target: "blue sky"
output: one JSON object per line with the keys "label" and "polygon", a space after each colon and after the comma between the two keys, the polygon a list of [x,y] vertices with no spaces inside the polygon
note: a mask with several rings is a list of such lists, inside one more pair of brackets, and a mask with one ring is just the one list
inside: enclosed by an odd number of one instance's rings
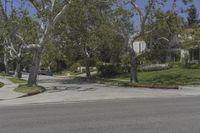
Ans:
{"label": "blue sky", "polygon": [[[137,0],[137,3],[140,7],[144,7],[145,3],[146,5],[147,0]],[[29,10],[32,15],[33,13],[34,15],[35,11],[30,4],[26,4],[25,7]],[[196,6],[198,10],[199,13],[200,11],[200,0],[193,0],[193,1]],[[166,10],[171,8],[171,2],[174,0],[168,0],[168,4],[163,8]],[[20,0],[14,0],[14,5],[17,7],[21,6],[20,5]],[[182,0],[177,0],[178,3],[177,4],[178,7],[184,7],[184,6],[181,1]],[[24,0],[27,1],[29,0]]]}
{"label": "blue sky", "polygon": [[[36,13],[35,9],[30,5],[32,4],[26,4],[24,5],[27,10],[28,10],[31,15],[35,14]],[[194,3],[198,11],[199,16],[200,18],[200,0],[193,0]],[[168,3],[164,6],[166,7],[163,7],[164,10],[168,10],[171,9],[172,4],[171,4],[173,0],[168,0]],[[147,1],[148,0],[137,0],[137,4],[141,7],[144,7]],[[180,1],[182,0],[177,0],[177,7],[182,8],[184,7],[185,9],[185,5]],[[14,0],[14,4],[16,7],[20,7],[21,3],[20,5],[20,0]],[[139,23],[138,19],[139,20],[137,17],[134,19],[134,22],[137,26]],[[181,14],[185,19],[187,16],[187,14]],[[27,1],[29,0],[25,0],[23,1]]]}
{"label": "blue sky", "polygon": [[[167,4],[163,7],[163,10],[167,10],[165,11],[172,9],[172,4],[173,0],[168,0]],[[191,5],[189,5],[185,6],[181,0],[177,0],[177,8],[180,8],[178,9],[183,8],[185,9],[189,6]],[[200,19],[200,0],[193,0],[193,2],[196,7],[198,11],[199,17]],[[138,3],[139,7],[144,7],[147,1],[148,0],[138,0],[137,5]],[[134,19],[135,25],[139,25],[139,20],[138,22],[139,18],[137,17],[135,18]],[[183,14],[179,14],[182,16],[186,19],[187,18],[187,14],[185,13],[181,13]]]}

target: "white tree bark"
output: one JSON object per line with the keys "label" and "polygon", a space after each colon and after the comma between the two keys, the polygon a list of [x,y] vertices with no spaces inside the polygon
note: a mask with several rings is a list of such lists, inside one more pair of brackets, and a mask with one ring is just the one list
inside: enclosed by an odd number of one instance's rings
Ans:
{"label": "white tree bark", "polygon": [[148,7],[147,7],[145,12],[143,14],[142,9],[142,8],[137,5],[135,1],[131,0],[129,0],[129,2],[134,10],[134,11],[138,13],[140,20],[140,27],[139,31],[135,33],[129,37],[129,51],[131,59],[130,62],[131,60],[131,73],[130,82],[132,83],[136,83],[138,82],[137,71],[137,57],[135,52],[133,48],[133,43],[140,37],[144,34],[145,30],[145,25],[148,17],[151,12],[153,5],[155,1],[155,0],[150,1]]}
{"label": "white tree bark", "polygon": [[[55,0],[51,0],[51,8],[49,10],[49,15],[47,19],[47,24],[42,23],[41,26],[42,27],[44,32],[43,33],[42,37],[39,39],[40,41],[38,45],[40,46],[38,48],[34,50],[34,55],[33,57],[31,70],[29,74],[28,83],[29,86],[31,86],[35,84],[37,84],[37,78],[39,69],[42,56],[42,53],[43,49],[47,42],[49,37],[50,32],[57,22],[61,17],[68,7],[72,0],[70,0],[64,4],[63,8],[57,13],[53,19],[52,18],[54,12],[55,4]],[[44,11],[47,9],[40,9],[38,6],[38,5],[37,1],[34,1],[30,0],[30,1],[38,12],[39,14]],[[41,2],[45,3],[44,1]]]}
{"label": "white tree bark", "polygon": [[6,50],[4,50],[4,61],[5,73],[8,74],[9,74],[8,63],[8,59]]}
{"label": "white tree bark", "polygon": [[[130,36],[129,40],[129,44],[131,60],[131,82],[133,83],[137,82],[137,59],[134,49],[133,51],[133,46],[132,46],[135,41],[145,33],[145,25],[149,16],[152,12],[152,11],[156,9],[153,9],[155,4],[155,3],[159,3],[159,1],[155,0],[149,0],[148,3],[147,7],[146,7],[145,11],[142,11],[142,8],[137,5],[135,1],[136,0],[128,0],[135,12],[139,15],[140,23],[139,32],[136,33]],[[173,9],[174,11],[176,7],[175,3],[176,5],[176,0],[174,0],[173,3]],[[162,39],[164,39],[163,37]]]}

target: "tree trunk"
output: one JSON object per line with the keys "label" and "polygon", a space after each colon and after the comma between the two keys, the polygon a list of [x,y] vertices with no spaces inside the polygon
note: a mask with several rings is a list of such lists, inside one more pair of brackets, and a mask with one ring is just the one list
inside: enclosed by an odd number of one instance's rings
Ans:
{"label": "tree trunk", "polygon": [[40,65],[41,58],[42,54],[42,50],[38,48],[38,49],[35,50],[33,58],[32,63],[31,69],[29,74],[28,83],[29,86],[32,86],[37,84],[37,78]]}
{"label": "tree trunk", "polygon": [[168,63],[172,61],[171,58],[172,60],[170,49],[168,49],[166,57],[166,63]]}
{"label": "tree trunk", "polygon": [[132,49],[130,51],[131,56],[130,54],[131,58],[131,73],[130,82],[133,83],[137,83],[138,82],[137,71],[137,59],[135,51]]}
{"label": "tree trunk", "polygon": [[199,57],[198,62],[200,65],[200,45],[198,51],[199,49]]}
{"label": "tree trunk", "polygon": [[16,78],[21,79],[22,77],[21,67],[21,63],[20,59],[17,59],[16,65],[15,76]]}
{"label": "tree trunk", "polygon": [[6,51],[4,51],[4,61],[5,73],[8,74],[9,74],[8,62],[7,55]]}
{"label": "tree trunk", "polygon": [[195,59],[194,58],[194,50],[193,49],[191,50],[192,54],[192,61],[193,63]]}
{"label": "tree trunk", "polygon": [[85,57],[85,61],[86,69],[86,78],[89,79],[91,78],[90,67],[89,57]]}

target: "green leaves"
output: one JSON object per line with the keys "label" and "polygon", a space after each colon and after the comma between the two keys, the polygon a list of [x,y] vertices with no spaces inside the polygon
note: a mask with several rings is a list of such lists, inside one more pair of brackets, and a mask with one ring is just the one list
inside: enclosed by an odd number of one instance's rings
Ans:
{"label": "green leaves", "polygon": [[189,9],[188,10],[188,17],[187,18],[188,22],[188,26],[192,28],[197,28],[199,26],[199,22],[200,22],[198,19],[197,9],[196,9],[195,5],[191,5]]}

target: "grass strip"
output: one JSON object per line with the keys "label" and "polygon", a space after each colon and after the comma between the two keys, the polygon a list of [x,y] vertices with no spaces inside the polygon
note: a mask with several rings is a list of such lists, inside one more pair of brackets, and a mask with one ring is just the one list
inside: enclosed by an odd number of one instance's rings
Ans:
{"label": "grass strip", "polygon": [[14,91],[27,94],[33,94],[43,92],[45,89],[43,87],[34,85],[35,86],[31,86],[31,87],[25,84],[22,84],[18,86]]}
{"label": "grass strip", "polygon": [[4,85],[4,83],[0,82],[0,87],[1,89]]}

